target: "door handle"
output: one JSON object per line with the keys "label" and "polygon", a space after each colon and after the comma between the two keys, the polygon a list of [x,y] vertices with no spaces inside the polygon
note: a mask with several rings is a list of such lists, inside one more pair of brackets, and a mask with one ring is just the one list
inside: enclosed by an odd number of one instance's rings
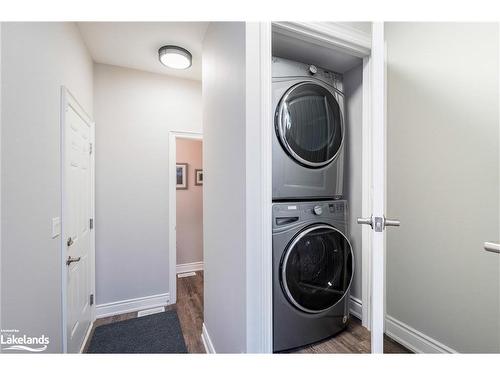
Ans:
{"label": "door handle", "polygon": [[68,247],[72,245],[74,242],[72,238],[70,236],[67,241],[67,245]]}
{"label": "door handle", "polygon": [[387,219],[384,217],[373,217],[373,216],[369,218],[357,218],[357,223],[359,224],[370,225],[374,231],[378,232],[382,232],[385,227],[390,226],[395,226],[399,227],[400,226],[400,222],[399,220],[391,219]]}
{"label": "door handle", "polygon": [[388,226],[392,226],[399,227],[400,225],[400,221],[398,220],[392,219],[388,219],[386,218],[384,222],[386,227]]}
{"label": "door handle", "polygon": [[372,226],[372,217],[368,218],[357,218],[357,223],[360,224],[368,225]]}
{"label": "door handle", "polygon": [[80,261],[81,259],[81,257],[78,257],[74,258],[70,256],[68,256],[68,259],[66,260],[66,264],[68,267],[71,263]]}
{"label": "door handle", "polygon": [[500,243],[488,242],[484,242],[484,249],[487,251],[495,253],[500,253]]}

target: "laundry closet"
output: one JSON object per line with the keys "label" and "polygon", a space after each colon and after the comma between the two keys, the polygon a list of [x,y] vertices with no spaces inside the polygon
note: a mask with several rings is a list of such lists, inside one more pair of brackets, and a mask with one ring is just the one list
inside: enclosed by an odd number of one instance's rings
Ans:
{"label": "laundry closet", "polygon": [[272,171],[273,183],[273,352],[294,351],[335,337],[347,328],[354,317],[361,320],[362,281],[362,229],[355,219],[362,216],[362,165],[363,98],[363,58],[340,49],[306,40],[275,23],[272,34],[272,63],[273,159]]}

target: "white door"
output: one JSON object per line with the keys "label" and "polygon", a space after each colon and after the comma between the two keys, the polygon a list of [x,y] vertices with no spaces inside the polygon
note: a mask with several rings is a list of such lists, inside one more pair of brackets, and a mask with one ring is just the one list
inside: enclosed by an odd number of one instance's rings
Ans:
{"label": "white door", "polygon": [[371,135],[372,151],[371,165],[372,173],[372,216],[364,218],[358,218],[358,223],[371,225],[373,232],[371,236],[371,271],[370,275],[371,295],[370,321],[371,333],[371,353],[383,353],[384,321],[384,245],[385,241],[384,230],[386,225],[398,225],[398,221],[385,219],[385,112],[386,105],[385,88],[385,52],[384,29],[383,23],[373,23],[372,31],[371,76],[372,98],[371,103],[372,131]]}
{"label": "white door", "polygon": [[[500,234],[499,30],[498,24],[446,23],[387,23],[374,25],[373,40],[374,105],[373,112],[373,216],[370,220],[373,226],[372,333],[373,351],[383,351],[383,332],[417,352],[500,352],[500,257],[498,253]],[[384,215],[402,220],[400,228],[384,230]],[[387,84],[384,95],[384,80]]]}
{"label": "white door", "polygon": [[91,185],[92,181],[91,158],[91,123],[70,94],[65,93],[66,101],[64,119],[64,132],[63,145],[64,149],[63,194],[63,237],[64,259],[66,270],[66,322],[67,352],[74,353],[80,350],[91,322],[91,307],[90,300],[92,286],[91,275],[91,243],[92,239],[90,223],[92,208],[92,192]]}

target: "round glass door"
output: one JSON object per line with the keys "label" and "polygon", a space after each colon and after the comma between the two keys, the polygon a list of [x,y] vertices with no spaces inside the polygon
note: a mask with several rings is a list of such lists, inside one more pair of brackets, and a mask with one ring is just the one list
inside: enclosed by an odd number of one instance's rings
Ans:
{"label": "round glass door", "polygon": [[281,266],[281,279],[284,292],[291,303],[300,310],[310,313],[319,313],[332,307],[344,297],[348,290],[352,280],[353,272],[353,259],[351,246],[346,237],[332,226],[324,224],[320,224],[307,228],[298,234],[288,247],[283,258]]}
{"label": "round glass door", "polygon": [[343,132],[342,115],[340,107],[332,92],[326,87],[314,82],[302,82],[290,88],[284,95],[276,112],[276,129],[281,143],[288,154],[298,162],[308,167],[316,168],[325,166],[335,159],[340,149],[343,139]]}

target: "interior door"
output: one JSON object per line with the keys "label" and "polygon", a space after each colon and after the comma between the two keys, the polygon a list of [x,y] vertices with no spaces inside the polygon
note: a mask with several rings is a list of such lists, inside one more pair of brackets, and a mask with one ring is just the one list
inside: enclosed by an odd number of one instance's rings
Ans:
{"label": "interior door", "polygon": [[[401,220],[400,228],[375,233],[379,236],[374,247],[374,268],[377,278],[374,283],[373,303],[377,310],[374,319],[380,325],[381,277],[383,253],[379,247],[386,236],[386,296],[385,333],[416,352],[500,352],[500,256],[498,252],[500,236],[499,77],[499,48],[498,23],[386,23],[384,30],[374,27],[378,45],[382,44],[381,35],[385,32],[387,85],[386,93],[387,127],[385,135],[379,121],[375,126],[374,149],[375,160],[374,175],[374,216],[393,216]],[[384,142],[386,142],[386,181],[383,181],[383,168]],[[385,187],[386,205],[384,210],[384,194],[376,189],[379,182]],[[380,351],[381,334],[378,330],[375,344]],[[381,121],[383,116],[377,111],[374,120]]]}
{"label": "interior door", "polygon": [[371,135],[371,159],[372,181],[371,190],[372,216],[364,218],[358,218],[357,223],[370,225],[372,229],[371,240],[371,272],[365,271],[365,275],[369,273],[371,290],[370,306],[371,348],[371,353],[382,353],[384,348],[384,268],[385,262],[384,255],[385,235],[384,231],[386,225],[399,225],[398,220],[386,220],[385,215],[385,114],[386,105],[385,82],[386,80],[384,26],[382,22],[372,23],[371,75],[371,86],[372,90],[371,107],[372,124]]}
{"label": "interior door", "polygon": [[91,185],[92,181],[91,168],[91,123],[70,94],[66,94],[66,100],[64,119],[64,131],[63,212],[63,236],[64,258],[66,270],[66,314],[67,352],[72,353],[78,352],[82,345],[91,322],[91,311],[90,298],[92,285],[91,278],[91,233],[90,222],[92,206],[91,197]]}

